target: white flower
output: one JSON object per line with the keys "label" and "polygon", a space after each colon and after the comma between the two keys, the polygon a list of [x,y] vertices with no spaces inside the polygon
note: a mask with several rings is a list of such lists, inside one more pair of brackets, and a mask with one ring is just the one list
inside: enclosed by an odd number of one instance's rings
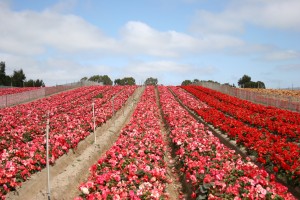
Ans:
{"label": "white flower", "polygon": [[89,194],[89,192],[88,188],[84,187],[82,187],[81,190],[83,194]]}

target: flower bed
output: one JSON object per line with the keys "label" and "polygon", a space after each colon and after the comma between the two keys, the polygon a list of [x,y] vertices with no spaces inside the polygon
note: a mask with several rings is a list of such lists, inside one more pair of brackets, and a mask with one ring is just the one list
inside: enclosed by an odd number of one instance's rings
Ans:
{"label": "flower bed", "polygon": [[40,89],[40,87],[23,87],[21,88],[0,88],[0,96],[14,94],[18,93],[25,92],[33,90]]}
{"label": "flower bed", "polygon": [[[300,159],[299,161],[300,153],[300,149],[298,145],[292,142],[286,141],[286,138],[280,135],[276,135],[272,134],[267,130],[263,128],[260,129],[249,126],[238,120],[225,115],[225,114],[216,109],[211,107],[212,108],[197,109],[195,110],[199,116],[200,116],[207,122],[218,128],[225,133],[227,133],[230,138],[236,140],[238,144],[244,145],[247,149],[249,153],[257,157],[257,161],[261,162],[263,164],[270,170],[278,174],[281,178],[285,178],[291,185],[299,186],[300,182]],[[204,101],[208,101],[207,95],[202,93],[201,92],[190,87],[186,87],[184,88],[190,92],[198,98]]]}
{"label": "flower bed", "polygon": [[92,117],[91,108],[92,98],[103,92],[103,98],[95,101],[96,114],[100,115],[96,122],[98,126],[112,116],[112,109],[110,99],[112,96],[118,94],[116,98],[120,100],[115,102],[115,110],[118,110],[131,94],[132,94],[136,87],[127,87],[91,86],[89,87],[84,87],[56,95],[33,102],[3,109],[0,109],[0,178],[0,198],[3,198],[6,193],[14,189],[24,181],[32,174],[42,169],[46,165],[45,158],[45,133],[47,113],[49,110],[50,122],[50,133],[49,137],[50,147],[50,159],[52,164],[60,156],[68,152],[70,148],[76,148],[77,144],[88,135],[92,129]]}
{"label": "flower bed", "polygon": [[173,86],[168,86],[169,90],[176,93],[176,95],[180,98],[181,102],[185,105],[188,105],[190,109],[196,110],[197,109],[208,108],[209,106],[205,103],[196,98],[192,95],[190,93],[184,92],[184,91],[181,87]]}
{"label": "flower bed", "polygon": [[201,101],[205,102],[209,105],[236,118],[237,119],[260,128],[265,128],[274,134],[279,135],[287,139],[287,141],[292,141],[300,144],[300,115],[299,113],[283,110],[273,107],[268,107],[253,103],[243,100],[206,88],[198,86],[185,86],[184,89],[193,93],[194,91],[201,99]]}
{"label": "flower bed", "polygon": [[[203,124],[197,122],[194,118],[189,115],[187,111],[180,106],[166,87],[159,87],[160,96],[160,100],[165,120],[170,129],[170,137],[174,145],[178,161],[181,166],[180,170],[185,178],[190,191],[191,198],[207,199],[297,199],[287,192],[286,187],[274,181],[274,175],[270,175],[264,170],[259,168],[247,159],[242,158],[224,145],[220,143],[219,139],[213,136],[213,134],[205,128]],[[201,109],[205,110],[206,108]]]}
{"label": "flower bed", "polygon": [[129,123],[122,130],[118,139],[112,147],[107,151],[105,156],[99,159],[97,163],[93,165],[90,169],[91,174],[87,181],[79,186],[81,193],[80,197],[75,198],[76,200],[89,199],[162,199],[168,196],[165,191],[167,182],[166,173],[166,164],[163,157],[166,149],[160,129],[159,120],[159,110],[156,104],[155,94],[153,86],[148,86],[145,91],[133,114]]}

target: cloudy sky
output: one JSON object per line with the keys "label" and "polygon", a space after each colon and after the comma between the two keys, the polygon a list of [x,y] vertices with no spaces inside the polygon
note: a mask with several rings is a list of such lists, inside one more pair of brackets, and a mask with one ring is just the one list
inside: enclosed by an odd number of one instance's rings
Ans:
{"label": "cloudy sky", "polygon": [[213,80],[223,83],[227,82],[237,84],[238,79],[245,74],[251,76],[253,81],[263,81],[268,88],[300,87],[300,0],[142,0],[130,0],[126,1],[108,0],[0,0],[0,61],[6,61],[6,74],[11,75],[14,70],[23,69],[28,79],[43,79],[47,86],[72,82],[97,74],[110,76],[112,80],[129,76],[135,77],[137,83],[141,83],[149,76],[158,78],[159,83],[167,85],[179,85],[185,79]]}

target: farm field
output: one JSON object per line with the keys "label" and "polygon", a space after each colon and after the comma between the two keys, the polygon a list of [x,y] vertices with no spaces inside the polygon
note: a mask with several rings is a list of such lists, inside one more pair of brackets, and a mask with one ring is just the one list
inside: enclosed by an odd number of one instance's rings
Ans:
{"label": "farm field", "polygon": [[[46,185],[40,183],[45,180],[45,137],[46,119],[50,119],[50,156],[53,177],[51,183],[55,199],[60,197],[79,200],[86,199],[295,199],[299,198],[297,191],[300,183],[299,137],[300,127],[300,114],[255,104],[208,89],[197,86],[176,87],[154,86],[141,87],[133,86],[91,86],[75,89],[22,105],[0,109],[0,199],[35,199],[46,198]],[[186,106],[197,115],[236,142],[238,147],[246,148],[248,156],[239,155],[220,141],[205,124],[194,118],[180,103]],[[93,135],[92,101],[95,106],[96,144]],[[288,180],[284,183],[278,182],[279,178]],[[32,191],[32,185],[37,185],[36,191]],[[167,131],[163,132],[162,123]],[[67,189],[70,194],[64,194]]]}
{"label": "farm field", "polygon": [[0,88],[0,96],[14,94],[18,93],[25,92],[38,89],[41,87],[24,87],[22,88]]}
{"label": "farm field", "polygon": [[247,88],[242,88],[242,90],[252,91],[255,92],[260,93],[264,95],[275,95],[279,98],[286,99],[286,100],[290,97],[300,98],[300,90],[294,90],[278,89],[263,89]]}
{"label": "farm field", "polygon": [[72,149],[76,148],[79,142],[89,135],[92,129],[92,114],[91,112],[92,98],[100,94],[104,96],[101,98],[95,98],[94,102],[95,104],[96,124],[100,125],[113,115],[112,105],[110,99],[115,95],[114,107],[115,111],[119,109],[127,99],[134,91],[136,87],[108,87],[93,86],[89,87],[84,87],[66,92],[26,104],[5,108],[0,110],[1,128],[0,136],[1,156],[0,175],[1,179],[0,186],[1,197],[21,184],[21,182],[29,178],[33,174],[41,170],[46,165],[45,156],[45,133],[46,121],[49,115],[51,129],[50,140],[50,161],[53,165],[55,160]]}
{"label": "farm field", "polygon": [[232,97],[201,87],[184,87],[184,88],[209,105],[210,107],[202,109],[194,109],[205,121],[210,123],[224,132],[232,139],[236,139],[237,143],[245,146],[250,154],[254,155],[257,159],[257,161],[265,165],[269,170],[284,176],[297,185],[299,182],[300,170],[299,149],[299,145],[300,123],[299,125],[300,114],[271,107],[265,107]]}

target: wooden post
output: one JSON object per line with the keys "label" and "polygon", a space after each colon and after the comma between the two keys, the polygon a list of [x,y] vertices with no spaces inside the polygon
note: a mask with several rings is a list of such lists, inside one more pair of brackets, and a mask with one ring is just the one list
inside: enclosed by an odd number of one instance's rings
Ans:
{"label": "wooden post", "polygon": [[94,106],[95,104],[93,99],[92,106],[92,110],[93,122],[93,126],[94,138],[94,142],[96,145],[96,139],[95,124],[95,111]]}
{"label": "wooden post", "polygon": [[50,129],[49,124],[49,113],[48,111],[48,116],[46,128],[46,157],[47,173],[47,192],[48,200],[50,200],[50,176],[49,161],[49,127]]}

